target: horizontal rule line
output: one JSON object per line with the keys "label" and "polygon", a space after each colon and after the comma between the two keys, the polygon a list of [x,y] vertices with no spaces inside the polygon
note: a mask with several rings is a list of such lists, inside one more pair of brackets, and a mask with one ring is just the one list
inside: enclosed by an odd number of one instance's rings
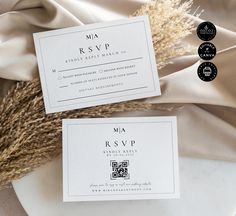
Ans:
{"label": "horizontal rule line", "polygon": [[130,89],[120,90],[121,91],[116,91],[105,93],[100,94],[92,95],[81,97],[79,97],[67,99],[56,101],[59,102],[63,102],[72,100],[81,99],[92,97],[106,95],[110,94],[123,92],[128,91],[143,89],[148,87],[149,86],[144,86],[142,87],[134,88]]}
{"label": "horizontal rule line", "polygon": [[144,58],[142,57],[138,57],[136,58],[126,59],[124,60],[109,62],[101,64],[91,65],[82,67],[70,68],[71,69],[58,70],[58,72],[64,72],[74,70],[87,68],[92,67],[105,65],[117,63],[129,61],[138,60]]}

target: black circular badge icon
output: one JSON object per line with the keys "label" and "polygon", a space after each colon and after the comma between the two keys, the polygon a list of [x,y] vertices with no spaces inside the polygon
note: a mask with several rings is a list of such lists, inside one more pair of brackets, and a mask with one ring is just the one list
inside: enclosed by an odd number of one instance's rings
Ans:
{"label": "black circular badge icon", "polygon": [[209,42],[205,42],[201,44],[198,49],[198,53],[201,58],[205,60],[210,60],[214,58],[216,54],[216,49],[215,45]]}
{"label": "black circular badge icon", "polygon": [[214,80],[217,75],[217,68],[213,63],[209,62],[203,62],[203,63],[199,65],[198,70],[198,75],[201,80],[208,82]]}
{"label": "black circular badge icon", "polygon": [[204,41],[209,41],[213,39],[215,37],[216,33],[216,28],[213,23],[206,21],[208,22],[204,22],[200,23],[198,27],[197,28],[197,34],[200,39]]}

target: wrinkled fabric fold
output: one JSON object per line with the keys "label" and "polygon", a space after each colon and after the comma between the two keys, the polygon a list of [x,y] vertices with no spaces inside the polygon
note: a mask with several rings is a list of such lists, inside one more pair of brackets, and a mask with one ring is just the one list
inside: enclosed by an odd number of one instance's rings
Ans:
{"label": "wrinkled fabric fold", "polygon": [[[181,154],[196,157],[202,157],[212,159],[219,159],[236,161],[236,74],[235,70],[236,64],[235,60],[236,52],[236,35],[233,25],[228,25],[231,29],[224,28],[224,24],[232,21],[226,18],[220,21],[220,26],[217,26],[217,34],[213,41],[217,49],[217,56],[211,61],[218,67],[218,74],[215,80],[210,82],[204,82],[198,78],[197,71],[198,66],[202,61],[197,54],[198,46],[203,42],[197,36],[195,31],[182,42],[183,46],[192,45],[195,49],[194,53],[173,59],[171,64],[159,71],[162,93],[161,97],[148,98],[145,102],[152,103],[163,104],[166,109],[162,111],[158,111],[154,113],[151,112],[147,115],[177,115],[178,121],[179,142]],[[12,81],[31,80],[38,76],[37,60],[35,54],[32,33],[37,32],[80,25],[117,19],[129,16],[144,3],[148,1],[141,0],[129,1],[122,0],[115,4],[112,0],[103,1],[99,0],[90,1],[68,0],[11,0],[11,1],[0,1],[0,79],[0,94],[2,97],[14,82]],[[227,8],[229,16],[233,16],[236,6],[232,1],[226,1],[226,5],[231,5]],[[201,17],[205,17],[204,12],[199,19],[191,14],[187,15],[194,21],[196,26],[200,23],[204,21]],[[210,21],[214,22],[217,13],[216,9],[208,12],[207,17],[212,16]],[[196,1],[195,5],[199,4],[203,10],[205,2]],[[182,109],[170,109],[179,105]],[[129,115],[125,113],[121,115]]]}

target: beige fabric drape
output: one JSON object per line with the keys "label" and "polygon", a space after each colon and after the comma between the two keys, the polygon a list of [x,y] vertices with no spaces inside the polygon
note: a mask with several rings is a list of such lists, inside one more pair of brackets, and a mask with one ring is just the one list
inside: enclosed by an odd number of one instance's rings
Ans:
{"label": "beige fabric drape", "polygon": [[[161,79],[162,97],[148,98],[146,102],[163,104],[164,109],[155,112],[145,113],[148,115],[178,115],[178,128],[180,152],[183,155],[236,161],[236,59],[236,27],[235,23],[236,17],[236,1],[221,1],[221,2],[197,0],[194,3],[195,10],[199,4],[201,9],[206,9],[199,19],[189,15],[195,21],[196,25],[206,19],[222,27],[217,26],[217,35],[213,42],[217,48],[218,53],[213,61],[218,68],[218,76],[213,82],[204,82],[199,79],[197,75],[197,67],[201,61],[197,54],[197,47],[203,42],[196,36],[195,32],[183,41],[183,46],[190,44],[196,47],[196,55],[188,55],[174,59],[172,64],[159,71]],[[37,60],[35,55],[32,37],[32,33],[41,31],[110,20],[117,19],[127,16],[140,7],[144,0],[41,0],[0,0],[0,96],[4,95],[9,87],[14,83],[13,80],[30,80],[34,77],[38,76],[37,67]],[[135,113],[135,115],[143,115],[143,113]],[[122,115],[132,115],[128,113]]]}

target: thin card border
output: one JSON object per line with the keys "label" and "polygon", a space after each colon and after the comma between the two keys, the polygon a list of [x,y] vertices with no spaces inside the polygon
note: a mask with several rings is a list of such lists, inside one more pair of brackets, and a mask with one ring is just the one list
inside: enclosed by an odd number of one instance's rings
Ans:
{"label": "thin card border", "polygon": [[[79,119],[67,119],[63,120],[63,132],[66,128],[66,138],[64,141],[65,136],[63,139],[63,142],[66,140],[66,147],[67,153],[66,151],[67,167],[67,175],[66,177],[67,185],[66,197],[68,201],[70,198],[74,199],[70,201],[77,201],[73,198],[80,197],[97,197],[112,196],[117,197],[126,195],[127,196],[131,196],[138,195],[136,196],[149,195],[147,194],[153,195],[157,194],[164,195],[176,195],[176,197],[179,193],[179,190],[176,190],[176,182],[178,185],[179,181],[179,177],[178,173],[176,174],[178,171],[178,164],[175,164],[175,162],[178,163],[178,141],[175,133],[173,130],[173,123],[176,127],[176,118],[171,117],[170,116],[171,120],[150,121],[145,117],[144,116],[145,121],[140,122],[136,121],[132,121],[132,119],[138,119],[134,117],[134,118],[130,117],[132,118],[127,118],[125,119],[130,119],[130,121],[124,122],[120,121],[120,118],[117,118],[117,122],[115,118],[113,118],[114,122],[104,122],[98,123],[100,122],[93,122],[89,123],[87,122],[71,123],[67,122],[71,120],[73,121]],[[167,193],[169,192],[163,193],[137,193],[133,194],[129,193],[125,194],[108,194],[86,195],[70,195],[69,192],[69,164],[68,157],[69,159],[68,132],[68,126],[75,125],[86,125],[107,124],[115,124],[113,123],[122,124],[140,124],[140,123],[144,124],[155,123],[153,124],[162,123],[167,123],[171,124],[171,128],[172,146],[171,144],[172,150],[172,157],[173,171],[172,169],[173,177],[173,192]],[[82,119],[85,120],[98,121],[101,119]],[[177,153],[175,156],[174,151],[176,147],[177,149]],[[64,156],[63,158],[63,169],[64,167]],[[63,182],[65,178],[63,174]],[[65,198],[65,194],[63,194],[64,199]],[[143,117],[137,117],[142,119]],[[175,145],[174,139],[175,139],[176,143]],[[64,143],[63,144],[63,150],[64,148]],[[63,183],[63,188],[64,186],[64,182]],[[151,120],[152,116],[150,119]]]}

